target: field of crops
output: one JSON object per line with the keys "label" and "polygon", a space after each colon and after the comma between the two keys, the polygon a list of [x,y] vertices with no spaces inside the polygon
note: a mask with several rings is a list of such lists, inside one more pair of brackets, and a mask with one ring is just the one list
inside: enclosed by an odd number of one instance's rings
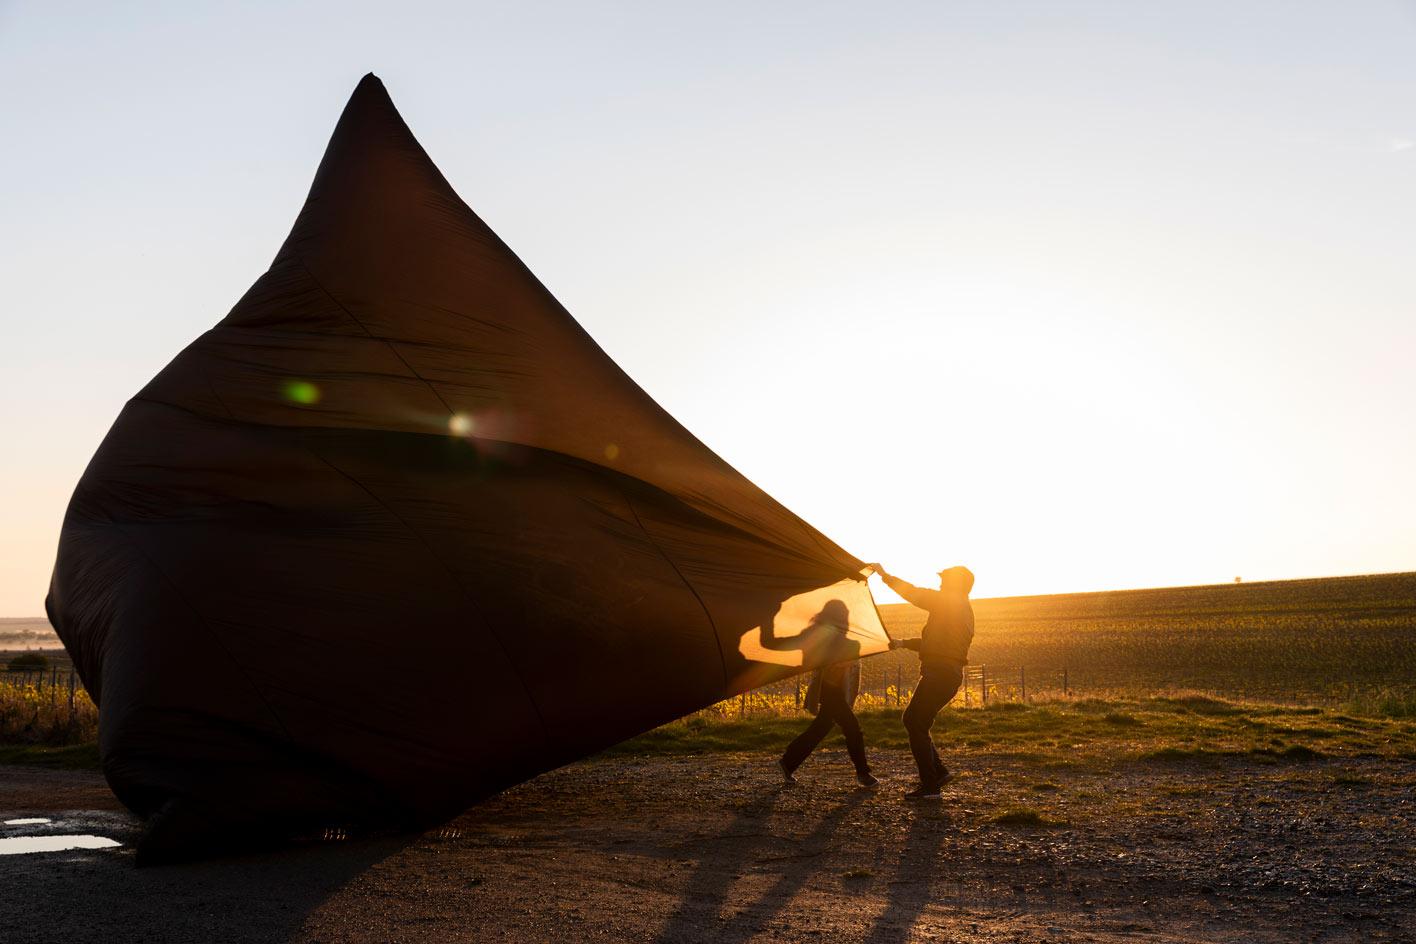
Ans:
{"label": "field of crops", "polygon": [[[955,704],[979,706],[985,685],[990,701],[1063,696],[1123,696],[1185,690],[1260,701],[1338,704],[1385,714],[1405,714],[1416,698],[1416,573],[1404,574],[975,600],[976,630],[967,685]],[[891,707],[909,696],[918,679],[918,659],[912,652],[900,651],[871,656],[863,662],[861,708]],[[794,679],[715,706],[709,713],[730,717],[793,709],[801,686]],[[918,636],[926,614],[906,604],[880,607],[888,629],[896,639]]]}
{"label": "field of crops", "polygon": [[[996,676],[1007,683],[1023,665],[1039,691],[1051,686],[1053,677],[1065,665],[1071,688],[1084,692],[1193,689],[1240,697],[1280,700],[1347,699],[1386,690],[1409,692],[1416,688],[1416,573],[983,600],[975,601],[976,632],[970,662],[996,668]],[[888,606],[881,609],[891,633],[900,638],[919,634],[924,613],[910,606]],[[892,653],[880,659],[912,661],[912,654]]]}

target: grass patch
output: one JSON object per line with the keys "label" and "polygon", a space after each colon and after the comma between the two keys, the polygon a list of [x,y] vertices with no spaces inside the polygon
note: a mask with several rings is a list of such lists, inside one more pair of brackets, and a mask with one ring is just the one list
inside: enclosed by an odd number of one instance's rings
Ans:
{"label": "grass patch", "polygon": [[1349,701],[1345,707],[1349,714],[1391,719],[1403,719],[1416,717],[1416,692],[1406,691],[1384,690],[1362,695]]}
{"label": "grass patch", "polygon": [[768,753],[781,751],[804,725],[798,719],[782,718],[730,721],[705,724],[694,724],[698,719],[668,724],[611,747],[603,752],[604,756],[638,755],[643,756],[669,756],[742,751]]}
{"label": "grass patch", "polygon": [[1261,758],[1269,758],[1293,761],[1309,761],[1321,758],[1325,755],[1318,751],[1303,745],[1290,745],[1285,747],[1255,747],[1250,749],[1248,753],[1253,756]]}
{"label": "grass patch", "polygon": [[1351,787],[1370,786],[1373,782],[1371,779],[1363,776],[1348,772],[1341,772],[1333,776],[1332,783],[1335,786]]}
{"label": "grass patch", "polygon": [[49,747],[29,745],[0,746],[0,764],[15,764],[74,770],[87,769],[96,770],[101,769],[97,742],[90,743],[60,747]]}
{"label": "grass patch", "polygon": [[1112,711],[1103,716],[1103,720],[1109,724],[1121,726],[1139,726],[1142,722],[1133,715],[1127,713]]}
{"label": "grass patch", "polygon": [[1201,715],[1220,716],[1243,714],[1247,711],[1244,705],[1209,696],[1201,695],[1180,695],[1149,699],[1158,708]]}
{"label": "grass patch", "polygon": [[1141,759],[1145,761],[1164,763],[1177,763],[1203,761],[1213,762],[1221,759],[1225,755],[1205,748],[1185,748],[1171,745],[1141,753]]}
{"label": "grass patch", "polygon": [[1213,791],[1208,787],[1187,786],[1183,787],[1168,786],[1162,788],[1162,792],[1168,795],[1178,797],[1200,797],[1209,796]]}
{"label": "grass patch", "polygon": [[[1335,711],[1235,702],[1183,693],[1158,697],[1123,697],[1113,700],[1057,701],[1011,708],[946,708],[933,731],[943,753],[986,754],[1044,765],[1057,763],[1106,765],[1128,760],[1164,763],[1278,763],[1361,756],[1406,757],[1416,753],[1416,726],[1403,722],[1375,719],[1346,721]],[[606,750],[605,754],[653,756],[733,752],[779,753],[811,720],[803,713],[723,719],[699,716],[672,723]],[[908,750],[908,741],[897,710],[892,707],[858,711],[868,750]],[[838,732],[823,742],[826,749],[838,751],[845,746]]]}
{"label": "grass patch", "polygon": [[1032,807],[1010,807],[993,816],[990,821],[997,825],[1010,827],[1039,828],[1053,827],[1064,825],[1062,821],[1049,817]]}

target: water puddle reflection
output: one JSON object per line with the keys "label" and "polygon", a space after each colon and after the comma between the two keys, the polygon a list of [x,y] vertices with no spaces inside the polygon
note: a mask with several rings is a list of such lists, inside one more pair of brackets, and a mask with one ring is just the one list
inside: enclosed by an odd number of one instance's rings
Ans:
{"label": "water puddle reflection", "polygon": [[5,820],[3,824],[7,826],[36,825],[48,824],[52,822],[49,818],[22,818]]}
{"label": "water puddle reflection", "polygon": [[64,851],[80,849],[100,849],[121,846],[118,841],[102,836],[73,834],[74,835],[49,835],[0,838],[0,855],[6,855]]}

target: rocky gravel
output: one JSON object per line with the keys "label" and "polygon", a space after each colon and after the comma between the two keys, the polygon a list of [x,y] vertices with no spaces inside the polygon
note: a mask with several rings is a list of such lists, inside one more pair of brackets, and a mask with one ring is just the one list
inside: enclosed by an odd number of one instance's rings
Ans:
{"label": "rocky gravel", "polygon": [[2,836],[60,831],[98,832],[126,843],[119,849],[0,857],[6,941],[293,942],[452,941],[939,941],[999,942],[1144,941],[1267,942],[1416,941],[1416,762],[1392,758],[1047,764],[1022,756],[975,754],[937,802],[907,802],[909,758],[901,752],[880,752],[881,789],[858,789],[843,755],[829,750],[809,760],[796,787],[779,785],[769,757],[759,754],[593,760],[548,774],[480,805],[441,829],[418,836],[313,842],[272,854],[142,870],[131,865],[137,824],[117,810],[95,774],[0,767],[0,802],[6,818],[49,816],[48,826],[3,827]]}

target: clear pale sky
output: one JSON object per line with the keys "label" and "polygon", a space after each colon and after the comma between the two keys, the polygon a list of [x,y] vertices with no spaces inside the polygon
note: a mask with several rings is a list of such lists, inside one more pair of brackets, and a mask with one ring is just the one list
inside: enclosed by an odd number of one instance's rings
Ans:
{"label": "clear pale sky", "polygon": [[4,365],[0,386],[0,616],[40,614],[64,508],[83,467],[127,397],[227,310],[270,262],[298,211],[336,117],[361,74],[374,70],[445,175],[633,377],[696,434],[765,489],[856,554],[921,582],[942,565],[969,563],[982,596],[1416,569],[1416,7],[1408,3],[680,3],[77,4],[0,2],[0,308]]}

